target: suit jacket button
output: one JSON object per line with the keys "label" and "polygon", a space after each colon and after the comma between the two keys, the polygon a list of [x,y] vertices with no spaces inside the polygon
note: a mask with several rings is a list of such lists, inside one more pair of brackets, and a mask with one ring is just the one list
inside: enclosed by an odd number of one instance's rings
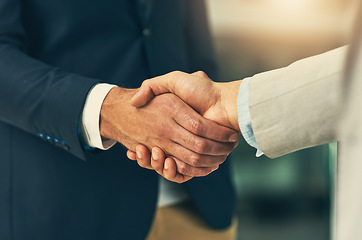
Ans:
{"label": "suit jacket button", "polygon": [[143,29],[143,32],[142,32],[145,37],[150,37],[151,35],[151,30],[148,28]]}
{"label": "suit jacket button", "polygon": [[52,137],[48,136],[46,136],[46,140],[51,143],[54,144],[54,139]]}
{"label": "suit jacket button", "polygon": [[46,138],[45,137],[45,135],[41,133],[36,134],[42,139]]}

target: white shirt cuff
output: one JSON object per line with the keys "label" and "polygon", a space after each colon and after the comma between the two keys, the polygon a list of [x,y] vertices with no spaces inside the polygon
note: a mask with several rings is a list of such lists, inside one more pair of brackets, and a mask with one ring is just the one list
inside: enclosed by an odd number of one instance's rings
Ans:
{"label": "white shirt cuff", "polygon": [[249,107],[249,84],[250,78],[246,78],[241,82],[238,95],[237,107],[238,109],[238,120],[240,129],[243,136],[246,142],[257,150],[256,155],[256,157],[260,157],[264,154],[258,145],[255,138],[252,128],[251,123],[251,119]]}
{"label": "white shirt cuff", "polygon": [[117,141],[102,138],[100,132],[99,124],[100,120],[100,115],[101,107],[105,98],[111,89],[117,85],[101,83],[94,86],[90,91],[87,96],[82,115],[80,130],[81,128],[81,136],[83,139],[85,144],[92,148],[97,148],[103,150],[107,150],[113,146]]}

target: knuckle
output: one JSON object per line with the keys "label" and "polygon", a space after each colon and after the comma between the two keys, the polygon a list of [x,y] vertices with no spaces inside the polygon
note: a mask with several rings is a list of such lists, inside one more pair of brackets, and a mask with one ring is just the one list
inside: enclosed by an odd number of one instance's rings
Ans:
{"label": "knuckle", "polygon": [[197,135],[201,134],[203,130],[203,126],[201,121],[197,119],[190,119],[190,121],[191,131]]}
{"label": "knuckle", "polygon": [[190,158],[190,165],[194,167],[200,166],[199,165],[201,160],[201,156],[198,154],[192,154]]}
{"label": "knuckle", "polygon": [[148,85],[150,80],[148,79],[147,79],[143,81],[142,84],[143,86]]}
{"label": "knuckle", "polygon": [[150,79],[147,79],[143,81],[141,85],[141,88],[148,88],[150,84]]}
{"label": "knuckle", "polygon": [[178,171],[179,173],[184,175],[188,173],[187,168],[188,167],[184,164],[180,164],[178,167]]}
{"label": "knuckle", "polygon": [[206,152],[207,144],[205,140],[202,139],[200,140],[195,141],[195,150],[196,152],[201,154]]}
{"label": "knuckle", "polygon": [[178,70],[176,70],[169,73],[170,77],[172,75],[178,76],[182,74],[183,74],[183,72]]}
{"label": "knuckle", "polygon": [[198,74],[203,77],[207,77],[207,75],[204,71],[200,70],[199,72],[198,70]]}

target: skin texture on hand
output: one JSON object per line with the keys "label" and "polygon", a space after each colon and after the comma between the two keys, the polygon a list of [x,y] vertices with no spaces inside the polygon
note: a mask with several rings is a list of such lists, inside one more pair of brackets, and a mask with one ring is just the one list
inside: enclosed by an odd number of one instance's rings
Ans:
{"label": "skin texture on hand", "polygon": [[240,133],[238,122],[237,109],[237,97],[241,81],[237,81],[225,83],[220,83],[214,82],[203,72],[197,72],[192,74],[188,74],[183,72],[175,71],[149,80],[145,80],[139,90],[131,100],[131,104],[136,107],[140,107],[146,104],[150,100],[156,96],[166,93],[172,93],[176,95],[193,108],[199,113],[206,118],[214,121],[220,124],[234,129]]}
{"label": "skin texture on hand", "polygon": [[[220,124],[234,129],[240,133],[238,122],[237,109],[237,97],[241,81],[237,81],[226,83],[219,83],[213,82],[204,72],[198,72],[193,74],[189,74],[181,72],[173,72],[168,74],[151,79],[144,82],[139,90],[131,101],[132,105],[138,107],[143,106],[157,95],[168,93],[173,93],[179,97],[203,116]],[[166,158],[166,154],[162,152],[162,149],[156,147],[152,149],[152,156],[145,146],[138,145],[137,148],[137,154],[131,151],[127,153],[128,157],[133,160],[137,160],[139,165],[146,168],[153,169],[168,180],[181,183],[191,178],[180,173],[178,160],[171,157]]]}
{"label": "skin texture on hand", "polygon": [[235,146],[237,139],[237,133],[229,128],[221,126],[214,122],[206,119],[201,116],[179,98],[172,94],[165,94],[151,100],[148,104],[141,108],[136,108],[130,105],[130,100],[136,92],[136,90],[115,87],[107,95],[102,105],[101,112],[100,130],[102,137],[118,141],[130,150],[135,151],[138,144],[141,144],[148,149],[155,147],[159,147],[168,156],[172,156],[178,165],[178,172],[184,175],[191,176],[203,176],[208,174],[216,168],[223,162]]}

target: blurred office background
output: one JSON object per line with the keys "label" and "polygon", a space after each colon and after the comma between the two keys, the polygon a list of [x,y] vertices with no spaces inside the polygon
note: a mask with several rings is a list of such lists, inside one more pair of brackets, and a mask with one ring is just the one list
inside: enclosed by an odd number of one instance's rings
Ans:
{"label": "blurred office background", "polygon": [[[286,66],[296,60],[323,52],[343,45],[348,42],[355,6],[355,0],[207,0],[209,13],[220,72],[220,78],[227,81],[245,78],[256,73]],[[232,161],[235,185],[238,193],[238,204],[237,208],[238,224],[238,239],[247,240],[305,240],[330,240],[330,229],[332,220],[334,173],[337,155],[337,144],[334,143],[301,151],[276,159],[269,159],[264,156],[259,158],[255,158],[255,150],[242,141],[232,156]]]}

